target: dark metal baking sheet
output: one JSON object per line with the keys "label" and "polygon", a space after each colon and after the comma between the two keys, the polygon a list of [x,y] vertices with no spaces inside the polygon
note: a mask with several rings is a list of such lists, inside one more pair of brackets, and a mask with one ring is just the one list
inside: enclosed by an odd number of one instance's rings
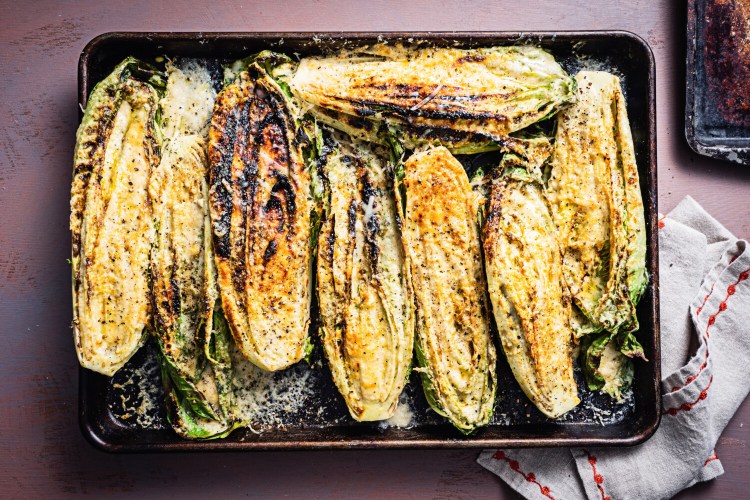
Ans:
{"label": "dark metal baking sheet", "polygon": [[[94,39],[84,48],[79,63],[79,101],[84,107],[91,88],[128,54],[150,60],[163,55],[230,61],[267,48],[303,55],[379,41],[426,41],[438,45],[480,46],[521,44],[536,44],[550,50],[572,74],[581,68],[610,70],[621,76],[627,100],[645,208],[648,247],[647,264],[651,280],[637,310],[640,327],[639,335],[649,362],[637,362],[632,397],[621,404],[613,404],[607,396],[593,395],[581,388],[583,404],[560,421],[546,419],[526,400],[501,354],[498,366],[499,384],[495,418],[489,426],[466,438],[428,409],[418,383],[413,378],[405,391],[418,425],[409,428],[387,427],[377,424],[351,421],[323,363],[300,364],[281,376],[309,375],[316,398],[293,409],[282,425],[267,425],[260,434],[242,428],[227,438],[213,441],[187,441],[174,434],[164,419],[163,408],[151,408],[147,426],[132,423],[117,409],[123,400],[137,405],[144,395],[126,387],[121,377],[108,378],[81,368],[79,379],[79,408],[81,429],[90,442],[101,449],[115,452],[292,449],[419,448],[462,448],[551,446],[617,446],[638,444],[654,434],[661,415],[658,284],[654,60],[649,46],[640,38],[628,32],[497,33],[493,32],[412,33],[106,33]],[[153,364],[153,348],[149,343],[129,362],[128,381],[132,383],[132,369],[137,367],[153,397],[159,401],[160,381]]]}
{"label": "dark metal baking sheet", "polygon": [[[746,165],[750,164],[750,96],[747,77],[750,73],[747,60],[743,61],[731,47],[739,48],[744,44],[744,52],[750,52],[750,42],[746,41],[745,32],[732,24],[732,11],[735,2],[722,2],[715,0],[689,0],[688,5],[685,134],[690,147],[698,154]],[[736,22],[748,22],[745,18]]]}

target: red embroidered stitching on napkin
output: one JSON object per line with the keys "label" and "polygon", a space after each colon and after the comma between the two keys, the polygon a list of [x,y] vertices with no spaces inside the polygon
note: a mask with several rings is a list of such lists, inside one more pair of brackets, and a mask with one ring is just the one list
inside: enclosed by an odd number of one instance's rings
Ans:
{"label": "red embroidered stitching on napkin", "polygon": [[537,485],[539,488],[542,495],[552,500],[555,500],[550,492],[550,488],[542,485],[537,481],[534,473],[525,473],[520,469],[520,465],[518,461],[510,459],[503,451],[499,450],[492,456],[496,460],[502,460],[509,464],[510,468],[514,471],[522,475],[526,481]]}
{"label": "red embroidered stitching on napkin", "polygon": [[704,467],[710,462],[716,460],[718,460],[718,457],[716,451],[713,451],[713,454],[707,459],[706,460],[703,465]]}
{"label": "red embroidered stitching on napkin", "polygon": [[680,389],[694,381],[702,372],[706,367],[709,354],[708,350],[706,350],[706,354],[704,360],[699,369],[697,373],[688,377],[684,385],[678,386],[673,387],[670,391],[670,393],[674,392]]}
{"label": "red embroidered stitching on napkin", "polygon": [[725,311],[728,307],[727,302],[730,296],[734,295],[736,292],[736,288],[742,281],[747,280],[750,276],[750,268],[740,273],[737,280],[732,284],[727,287],[727,293],[723,301],[720,303],[718,311],[708,318],[707,325],[705,332],[706,338],[710,338],[710,334],[708,333],[709,327],[715,323],[716,319],[720,313]]}
{"label": "red embroidered stitching on napkin", "polygon": [[[707,325],[704,334],[706,339],[710,338],[709,328],[714,325],[717,317],[723,312],[727,310],[728,306],[727,302],[730,296],[734,295],[736,292],[736,288],[742,281],[747,280],[750,276],[750,268],[740,273],[737,280],[732,284],[727,287],[727,292],[724,300],[720,303],[717,311],[708,318]],[[698,372],[688,377],[684,385],[673,387],[669,392],[674,392],[682,388],[696,379],[706,367],[709,353],[707,348],[704,361],[699,368]],[[710,293],[704,298],[703,304],[696,310],[696,316],[698,316],[709,297],[713,292],[713,284]]]}
{"label": "red embroidered stitching on napkin", "polygon": [[674,416],[680,411],[689,411],[702,400],[706,399],[708,391],[711,386],[713,379],[712,375],[708,384],[705,389],[701,392],[696,400],[692,402],[688,402],[684,403],[678,407],[667,410],[667,413],[672,416]]}
{"label": "red embroidered stitching on napkin", "polygon": [[609,496],[606,495],[603,486],[604,479],[602,475],[598,473],[596,468],[597,458],[586,451],[588,461],[591,466],[594,480],[601,495],[601,500],[611,500]]}

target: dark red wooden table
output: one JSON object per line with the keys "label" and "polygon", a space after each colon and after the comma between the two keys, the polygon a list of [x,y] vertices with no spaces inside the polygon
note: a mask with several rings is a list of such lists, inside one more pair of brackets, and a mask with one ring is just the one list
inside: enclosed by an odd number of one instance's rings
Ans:
{"label": "dark red wooden table", "polygon": [[[133,1],[122,4],[98,1],[1,1],[0,6],[0,334],[0,497],[121,496],[130,493],[141,497],[230,496],[354,497],[515,498],[515,494],[498,479],[475,464],[476,451],[307,452],[114,456],[95,451],[82,437],[77,424],[77,366],[71,335],[68,205],[72,150],[77,123],[76,68],[78,56],[86,42],[102,32],[115,30],[238,31],[429,30],[575,30],[622,29],[635,32],[648,41],[656,55],[660,211],[669,211],[688,193],[737,235],[750,238],[750,168],[717,162],[692,154],[684,138],[685,8],[681,1],[663,0],[580,2],[576,0],[508,1],[396,1],[342,2],[214,1]],[[679,498],[747,498],[750,494],[750,402],[746,402],[724,432],[717,450],[726,470],[725,476],[682,493]]]}

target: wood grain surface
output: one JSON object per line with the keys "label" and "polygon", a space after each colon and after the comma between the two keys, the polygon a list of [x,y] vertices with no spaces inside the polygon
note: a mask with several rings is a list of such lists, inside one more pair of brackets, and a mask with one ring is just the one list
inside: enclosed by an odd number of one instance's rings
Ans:
{"label": "wood grain surface", "polygon": [[[718,162],[691,153],[684,138],[685,4],[662,0],[580,2],[576,0],[506,1],[413,1],[323,2],[134,1],[121,3],[96,1],[4,1],[0,2],[0,319],[1,342],[0,382],[0,498],[18,498],[91,496],[115,498],[132,494],[147,498],[263,496],[393,498],[517,498],[510,488],[475,463],[477,451],[308,452],[114,456],[95,451],[81,436],[77,421],[77,365],[71,334],[68,204],[74,134],[77,123],[76,72],[78,55],[88,40],[103,32],[116,30],[237,31],[420,30],[593,30],[622,29],[636,32],[650,43],[657,60],[657,102],[660,211],[669,211],[688,193],[739,237],[750,237],[750,168]],[[717,450],[727,472],[718,479],[683,492],[678,498],[746,499],[750,486],[750,404],[747,400],[725,431]]]}

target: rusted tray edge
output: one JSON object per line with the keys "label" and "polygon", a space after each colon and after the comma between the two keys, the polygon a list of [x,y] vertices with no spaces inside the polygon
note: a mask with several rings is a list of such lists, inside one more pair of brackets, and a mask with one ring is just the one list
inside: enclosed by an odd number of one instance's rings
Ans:
{"label": "rusted tray edge", "polygon": [[229,41],[243,39],[257,41],[285,39],[302,41],[317,37],[325,40],[366,39],[404,39],[439,40],[443,39],[482,43],[493,43],[542,42],[560,40],[621,38],[628,39],[645,49],[648,71],[647,79],[648,151],[642,170],[648,173],[648,183],[644,193],[644,202],[647,208],[648,254],[648,270],[651,277],[648,289],[651,294],[651,316],[653,369],[654,411],[652,417],[639,432],[621,437],[602,437],[464,438],[427,438],[383,440],[360,438],[306,440],[251,441],[190,441],[174,436],[174,442],[128,443],[110,441],[94,419],[94,414],[88,406],[87,399],[95,374],[79,368],[79,422],[82,433],[93,446],[103,451],[117,453],[206,451],[283,450],[410,449],[464,449],[494,447],[532,447],[595,446],[632,446],[642,443],[652,436],[660,424],[661,412],[658,251],[655,77],[655,63],[651,48],[642,37],[627,31],[597,31],[521,32],[459,31],[451,32],[405,32],[401,31],[381,32],[108,32],[95,37],[82,50],[78,67],[78,100],[84,107],[90,89],[88,85],[88,66],[90,57],[102,43],[117,40],[123,41],[139,39],[157,43],[161,41],[187,41],[205,39]]}

